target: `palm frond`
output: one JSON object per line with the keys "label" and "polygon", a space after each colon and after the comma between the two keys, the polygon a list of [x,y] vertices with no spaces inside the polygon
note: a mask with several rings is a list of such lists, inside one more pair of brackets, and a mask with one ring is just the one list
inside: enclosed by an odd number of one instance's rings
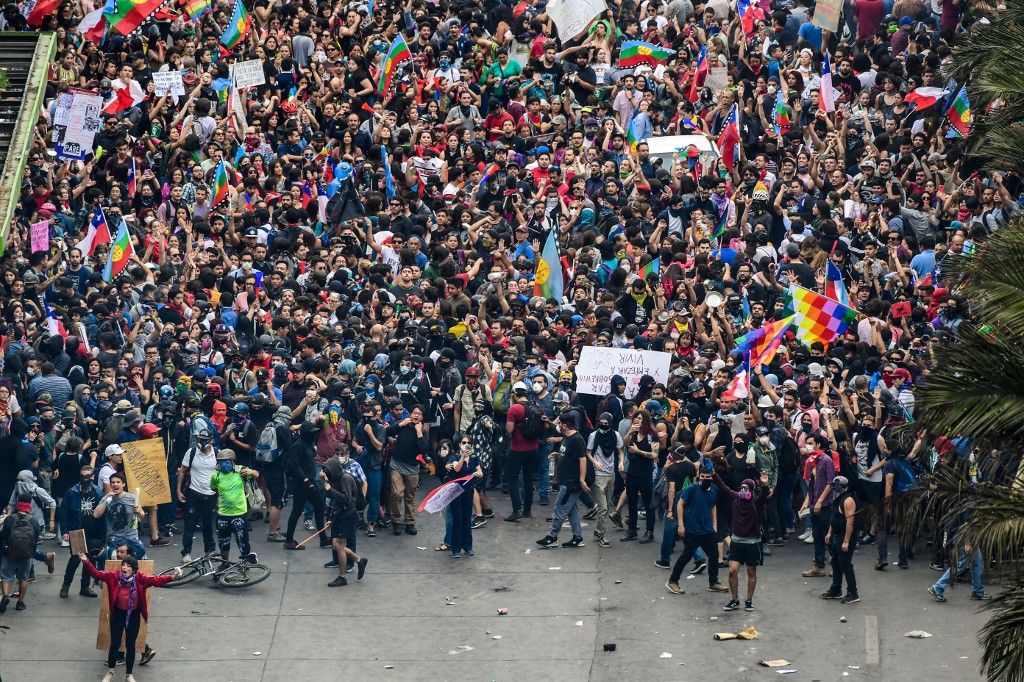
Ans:
{"label": "palm frond", "polygon": [[1001,682],[1024,682],[1024,647],[1020,646],[1024,639],[1024,586],[1018,581],[1017,585],[996,595],[984,606],[990,615],[978,636],[983,652],[980,664],[981,670],[989,680]]}

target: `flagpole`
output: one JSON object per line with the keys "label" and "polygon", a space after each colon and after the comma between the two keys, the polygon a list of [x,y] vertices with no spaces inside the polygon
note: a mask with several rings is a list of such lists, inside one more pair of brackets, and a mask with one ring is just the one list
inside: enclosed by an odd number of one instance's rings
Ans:
{"label": "flagpole", "polygon": [[747,391],[747,413],[751,415],[753,404],[753,397],[751,392],[750,375],[752,371],[752,368],[750,364],[750,351],[748,350],[746,354],[746,361],[747,371],[746,375]]}

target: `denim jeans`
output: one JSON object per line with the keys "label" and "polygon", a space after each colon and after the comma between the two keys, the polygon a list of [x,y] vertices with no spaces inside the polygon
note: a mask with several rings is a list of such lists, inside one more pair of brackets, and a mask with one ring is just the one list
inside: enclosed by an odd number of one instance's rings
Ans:
{"label": "denim jeans", "polygon": [[558,490],[551,524],[548,535],[557,538],[559,531],[565,520],[569,520],[572,531],[574,537],[582,537],[582,526],[578,507],[579,489],[571,492],[563,484]]}
{"label": "denim jeans", "polygon": [[367,498],[366,519],[368,523],[375,523],[379,521],[380,515],[380,495],[383,478],[382,470],[377,470],[365,470],[367,485]]}
{"label": "denim jeans", "polygon": [[536,468],[537,451],[520,452],[516,451],[509,451],[507,462],[509,489],[513,511],[520,513],[531,510],[533,499],[533,475]]}
{"label": "denim jeans", "polygon": [[783,531],[796,527],[795,524],[796,519],[793,506],[793,494],[800,479],[799,474],[780,474],[777,486],[773,500],[777,506],[780,524],[782,525]]}
{"label": "denim jeans", "polygon": [[445,524],[445,529],[444,544],[450,547],[451,545],[453,529],[453,516],[451,504],[450,504],[444,508],[443,512]]}
{"label": "denim jeans", "polygon": [[[965,551],[958,552],[957,564],[955,573],[958,574],[966,567],[967,563],[973,556],[972,577],[972,594],[983,594],[985,590],[982,583],[983,573],[983,560],[980,549],[975,548],[972,554]],[[952,568],[947,568],[940,578],[932,587],[938,595],[942,596],[949,586],[954,575]]]}
{"label": "denim jeans", "polygon": [[[660,559],[662,563],[668,563],[674,550],[677,539],[678,524],[674,517],[670,518],[666,517],[663,529],[663,535],[661,547]],[[694,552],[693,557],[694,562],[698,564],[707,562],[707,556],[701,548],[697,547]]]}
{"label": "denim jeans", "polygon": [[811,512],[810,516],[812,524],[812,529],[814,552],[814,565],[819,568],[824,568],[826,563],[825,552],[825,536],[829,529],[829,524],[831,517],[832,505],[822,507],[820,513]]}
{"label": "denim jeans", "polygon": [[551,444],[541,443],[539,447],[536,467],[537,477],[537,491],[539,499],[542,503],[547,503],[551,492],[550,469],[551,462],[548,455],[554,450]]}
{"label": "denim jeans", "polygon": [[[163,526],[174,525],[177,519],[178,503],[176,496],[171,494],[171,502],[158,505],[158,525]],[[168,472],[170,490],[174,492],[177,488],[177,469],[173,469]]]}

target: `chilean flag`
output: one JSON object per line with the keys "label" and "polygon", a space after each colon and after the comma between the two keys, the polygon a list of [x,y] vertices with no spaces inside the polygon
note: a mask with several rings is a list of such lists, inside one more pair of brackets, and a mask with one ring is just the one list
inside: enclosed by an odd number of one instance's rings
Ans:
{"label": "chilean flag", "polygon": [[66,340],[68,333],[62,321],[53,311],[49,306],[44,295],[43,301],[46,318],[48,331],[51,336],[59,336]]}
{"label": "chilean flag", "polygon": [[309,180],[306,180],[301,189],[301,200],[303,209],[307,208],[309,204],[314,198],[314,192]]}
{"label": "chilean flag", "polygon": [[821,69],[819,95],[819,108],[827,113],[835,112],[835,95],[832,82],[832,76],[830,58],[826,50]]}
{"label": "chilean flag", "polygon": [[100,43],[105,33],[107,25],[104,15],[104,8],[101,7],[85,15],[78,27],[79,30],[86,39],[96,44]]}
{"label": "chilean flag", "polygon": [[739,400],[749,397],[749,353],[739,367],[735,376],[731,381],[721,396],[722,399],[733,400]]}
{"label": "chilean flag", "polygon": [[920,87],[905,95],[904,101],[908,104],[914,105],[916,111],[920,111],[929,108],[941,99],[946,93],[944,89],[931,87]]}
{"label": "chilean flag", "polygon": [[94,253],[97,247],[111,242],[111,235],[107,221],[101,207],[99,207],[93,215],[87,235],[76,245],[85,255],[91,257]]}
{"label": "chilean flag", "polygon": [[699,98],[698,90],[704,85],[709,69],[709,65],[707,61],[707,45],[701,47],[698,57],[692,81],[686,98],[692,103],[695,103]]}
{"label": "chilean flag", "polygon": [[132,155],[127,177],[126,186],[129,197],[135,197],[137,186],[136,163],[134,155]]}
{"label": "chilean flag", "polygon": [[750,0],[738,0],[737,5],[737,9],[743,30],[746,35],[751,35],[754,31],[754,14]]}
{"label": "chilean flag", "polygon": [[850,306],[849,299],[841,271],[830,259],[826,265],[824,292],[825,296],[846,306]]}
{"label": "chilean flag", "polygon": [[136,92],[134,87],[130,86],[126,86],[119,89],[114,89],[114,96],[103,108],[102,113],[110,115],[114,115],[121,112],[129,109],[141,103],[146,95],[140,89]]}
{"label": "chilean flag", "polygon": [[26,17],[26,23],[33,28],[39,28],[48,16],[56,12],[60,4],[59,0],[37,0]]}
{"label": "chilean flag", "polygon": [[721,130],[718,140],[718,147],[725,165],[727,169],[731,172],[734,166],[740,142],[739,115],[738,104],[734,104]]}

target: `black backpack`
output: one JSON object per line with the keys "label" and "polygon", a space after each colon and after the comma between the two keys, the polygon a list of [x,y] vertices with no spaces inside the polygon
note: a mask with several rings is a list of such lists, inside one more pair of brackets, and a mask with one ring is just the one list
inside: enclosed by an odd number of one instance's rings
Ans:
{"label": "black backpack", "polygon": [[542,418],[542,413],[536,406],[531,403],[524,404],[525,412],[525,418],[522,425],[522,433],[525,438],[532,439],[536,439],[541,437],[545,431],[545,427]]}
{"label": "black backpack", "polygon": [[781,449],[778,455],[780,473],[790,475],[798,472],[800,464],[798,449],[796,443],[790,436],[786,435],[783,440]]}
{"label": "black backpack", "polygon": [[[362,485],[355,481],[354,476],[353,479],[355,494],[355,507],[357,512],[361,512],[367,508],[367,500],[363,493]],[[345,475],[351,477],[346,471]]]}
{"label": "black backpack", "polygon": [[31,558],[36,548],[38,538],[35,524],[31,516],[18,514],[14,520],[12,525],[6,550],[6,556],[11,559],[22,560]]}

